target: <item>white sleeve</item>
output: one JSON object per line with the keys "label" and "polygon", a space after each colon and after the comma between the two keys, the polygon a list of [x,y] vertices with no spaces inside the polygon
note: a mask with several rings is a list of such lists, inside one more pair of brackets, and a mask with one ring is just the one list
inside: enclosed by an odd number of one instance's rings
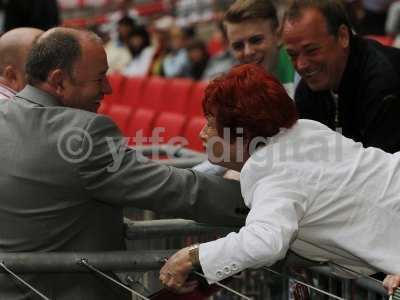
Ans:
{"label": "white sleeve", "polygon": [[285,256],[287,251],[297,232],[299,220],[303,217],[305,209],[305,194],[291,185],[290,181],[278,181],[272,182],[265,177],[255,185],[251,201],[251,209],[246,221],[246,225],[237,233],[231,233],[225,237],[211,242],[200,244],[199,254],[200,262],[205,275],[209,283],[219,281],[247,268],[258,267],[264,265],[271,265]]}

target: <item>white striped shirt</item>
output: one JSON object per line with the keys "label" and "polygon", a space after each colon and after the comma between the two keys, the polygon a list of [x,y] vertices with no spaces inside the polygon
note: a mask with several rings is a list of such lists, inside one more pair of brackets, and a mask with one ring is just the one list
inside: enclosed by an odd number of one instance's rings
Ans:
{"label": "white striped shirt", "polygon": [[0,84],[0,99],[10,99],[14,97],[16,93],[16,91],[15,91],[9,87],[1,83]]}

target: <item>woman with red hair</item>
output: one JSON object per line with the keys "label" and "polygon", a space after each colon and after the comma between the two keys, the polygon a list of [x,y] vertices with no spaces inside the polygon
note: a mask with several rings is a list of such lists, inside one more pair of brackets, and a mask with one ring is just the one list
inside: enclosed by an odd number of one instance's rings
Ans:
{"label": "woman with red hair", "polygon": [[380,271],[391,274],[400,274],[400,241],[397,236],[400,222],[400,155],[387,153],[377,148],[363,148],[361,144],[343,136],[320,123],[309,120],[298,120],[294,104],[280,83],[261,68],[254,65],[243,65],[233,68],[230,73],[211,82],[206,91],[203,106],[208,122],[200,135],[207,143],[209,161],[239,171],[242,194],[246,204],[250,209],[245,226],[237,233],[231,233],[223,238],[182,249],[173,255],[160,271],[160,279],[166,286],[178,290],[185,290],[185,282],[190,271],[196,267],[201,267],[209,283],[219,281],[247,268],[273,264],[284,257],[289,249],[311,260],[332,262],[363,274],[371,274]]}

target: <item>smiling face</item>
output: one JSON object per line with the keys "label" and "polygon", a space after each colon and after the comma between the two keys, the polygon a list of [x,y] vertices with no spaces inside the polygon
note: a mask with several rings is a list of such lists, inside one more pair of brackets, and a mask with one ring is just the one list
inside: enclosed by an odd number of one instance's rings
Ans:
{"label": "smiling face", "polygon": [[269,20],[259,18],[257,19],[251,19],[236,23],[225,22],[225,25],[227,38],[234,57],[242,64],[247,63],[254,63],[262,66],[269,71],[273,71],[277,61],[279,49],[278,48],[278,37],[277,30],[273,28]]}
{"label": "smiling face", "polygon": [[100,105],[101,101],[106,94],[111,94],[112,90],[107,78],[106,73],[108,69],[106,54],[102,45],[92,41],[82,41],[82,56],[76,63],[73,69],[73,76],[66,76],[64,84],[65,86],[65,91],[63,95],[62,100],[65,106],[77,108],[89,111],[96,112]]}
{"label": "smiling face", "polygon": [[315,91],[328,90],[336,90],[339,86],[346,65],[349,52],[349,33],[348,28],[344,25],[340,26],[337,36],[330,34],[324,17],[317,9],[310,8],[304,10],[298,18],[286,21],[283,26],[283,31],[282,38],[288,53],[296,70],[305,81],[310,88]]}

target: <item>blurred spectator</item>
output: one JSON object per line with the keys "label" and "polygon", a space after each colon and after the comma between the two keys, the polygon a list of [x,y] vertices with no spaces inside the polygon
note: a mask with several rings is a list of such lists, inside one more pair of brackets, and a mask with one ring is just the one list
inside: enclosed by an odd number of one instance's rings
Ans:
{"label": "blurred spectator", "polygon": [[132,57],[131,62],[123,69],[122,73],[127,76],[144,76],[148,73],[154,53],[155,49],[150,43],[150,37],[148,32],[144,26],[136,26],[129,36],[128,43],[128,48]]}
{"label": "blurred spectator", "polygon": [[188,55],[186,48],[187,42],[187,38],[184,31],[179,27],[174,25],[170,28],[169,33],[169,48],[168,46],[169,51],[163,60],[162,65],[163,75],[166,77],[190,77],[190,65]]}
{"label": "blurred spectator", "polygon": [[110,37],[109,33],[102,30],[101,26],[100,26],[96,24],[92,24],[87,27],[87,30],[94,32],[97,35],[102,39],[104,45],[105,45],[110,41]]}
{"label": "blurred spectator", "polygon": [[43,32],[41,29],[21,27],[4,33],[0,38],[0,99],[9,99],[24,88],[26,84],[25,71],[25,66],[28,54],[31,49],[34,42]]}
{"label": "blurred spectator", "polygon": [[397,2],[392,3],[390,7],[388,12],[388,16],[385,24],[386,34],[394,38],[393,47],[400,48],[400,1],[395,1]]}
{"label": "blurred spectator", "polygon": [[225,50],[229,47],[228,43],[226,39],[226,35],[223,26],[223,19],[220,19],[213,24],[211,37],[207,40],[207,49],[210,55],[210,57],[212,57],[219,54]]}
{"label": "blurred spectator", "polygon": [[288,5],[289,1],[290,0],[271,0],[276,9],[279,22],[281,22],[283,18],[284,14],[285,11]]}
{"label": "blurred spectator", "polygon": [[132,57],[128,48],[128,42],[130,34],[132,33],[136,25],[135,21],[131,18],[125,16],[119,20],[117,28],[117,37],[112,39],[106,44],[105,49],[106,50],[110,73],[115,72],[121,72],[130,62]]}
{"label": "blurred spectator", "polygon": [[150,76],[162,76],[162,63],[167,53],[167,49],[169,36],[168,31],[174,22],[173,17],[169,16],[164,16],[160,18],[155,20],[154,20],[149,29],[150,34],[151,38],[151,43],[154,48],[154,55],[153,55],[148,74]]}
{"label": "blurred spectator", "polygon": [[213,0],[178,0],[176,3],[176,8],[177,24],[180,26],[186,26],[197,22],[204,21],[208,21],[212,19],[213,15]]}
{"label": "blurred spectator", "polygon": [[400,33],[400,1],[396,1],[390,5],[388,12],[388,14],[385,25],[386,34],[394,37]]}
{"label": "blurred spectator", "polygon": [[395,0],[362,0],[364,11],[364,15],[361,21],[360,28],[360,33],[364,34],[377,35],[385,35],[385,24],[387,16],[387,12],[389,7]]}
{"label": "blurred spectator", "polygon": [[4,31],[8,31],[14,28],[21,27],[32,27],[44,30],[57,26],[60,24],[59,8],[56,0],[3,0],[5,14]]}
{"label": "blurred spectator", "polygon": [[364,12],[362,0],[344,0],[343,2],[346,8],[347,13],[354,30],[357,32],[361,31],[360,30],[360,23],[363,18],[365,13]]}
{"label": "blurred spectator", "polygon": [[204,42],[198,39],[189,42],[187,46],[187,50],[190,64],[190,77],[195,80],[199,80],[201,79],[209,59],[209,55]]}
{"label": "blurred spectator", "polygon": [[142,21],[137,11],[133,8],[134,2],[133,0],[119,0],[117,4],[118,9],[114,12],[107,15],[108,23],[101,26],[101,30],[108,33],[112,39],[118,39],[118,23],[123,17],[128,17],[134,20],[138,24],[142,24]]}
{"label": "blurred spectator", "polygon": [[213,56],[209,61],[203,74],[202,79],[205,80],[210,80],[230,70],[232,66],[238,63],[230,51],[228,42],[227,37],[221,21],[217,27],[217,31],[221,37],[221,41],[222,51]]}
{"label": "blurred spectator", "polygon": [[217,1],[214,1],[213,15],[213,19],[217,21],[217,22],[221,22],[223,20],[225,13],[228,9],[235,1],[236,0],[221,0]]}

